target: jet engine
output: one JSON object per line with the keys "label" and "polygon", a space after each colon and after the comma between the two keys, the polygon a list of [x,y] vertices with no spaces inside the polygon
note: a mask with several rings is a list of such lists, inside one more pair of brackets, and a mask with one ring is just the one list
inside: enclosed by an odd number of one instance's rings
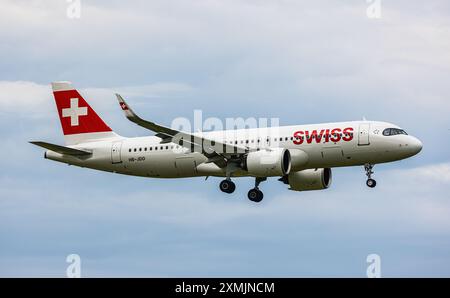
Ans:
{"label": "jet engine", "polygon": [[296,172],[291,172],[290,174],[286,175],[279,179],[281,181],[289,185],[289,190],[300,191],[319,190],[326,189],[331,186],[332,178],[332,172],[330,168],[323,168],[321,169],[309,169]]}
{"label": "jet engine", "polygon": [[250,152],[245,159],[243,166],[244,170],[247,170],[250,175],[258,177],[281,176],[287,175],[290,173],[291,165],[291,156],[289,150],[282,148],[275,148],[273,149]]}

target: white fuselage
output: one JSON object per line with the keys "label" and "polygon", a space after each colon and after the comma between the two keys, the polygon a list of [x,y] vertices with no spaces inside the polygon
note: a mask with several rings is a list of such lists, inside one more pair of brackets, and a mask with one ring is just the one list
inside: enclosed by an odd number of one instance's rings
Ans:
{"label": "white fuselage", "polygon": [[[292,171],[316,168],[327,168],[384,163],[403,159],[417,154],[420,150],[422,145],[416,138],[406,134],[388,135],[383,135],[383,131],[388,128],[399,128],[387,122],[362,121],[308,125],[286,126],[275,128],[263,128],[205,132],[196,134],[218,141],[229,144],[234,144],[244,147],[265,149],[279,147],[289,149],[293,158]],[[225,169],[218,166],[213,162],[208,162],[208,158],[198,152],[194,152],[173,143],[162,144],[160,138],[153,136],[146,137],[126,138],[120,137],[99,141],[94,141],[76,145],[71,147],[79,149],[92,151],[92,155],[85,158],[64,155],[51,151],[46,151],[46,158],[78,166],[130,175],[149,177],[172,178],[203,176],[226,176]],[[252,176],[243,170],[234,171],[233,176]],[[294,163],[297,152],[302,156],[301,162]]]}

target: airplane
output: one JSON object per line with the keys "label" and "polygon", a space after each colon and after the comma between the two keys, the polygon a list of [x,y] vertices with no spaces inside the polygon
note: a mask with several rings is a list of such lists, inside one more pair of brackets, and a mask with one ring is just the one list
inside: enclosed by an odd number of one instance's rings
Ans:
{"label": "airplane", "polygon": [[39,141],[32,141],[31,143],[46,149],[44,158],[81,167],[128,175],[156,178],[221,177],[226,178],[218,184],[221,191],[228,194],[234,193],[236,187],[231,178],[250,177],[255,178],[255,185],[248,193],[248,199],[254,202],[261,202],[264,196],[258,185],[269,177],[277,177],[293,191],[306,191],[327,189],[332,185],[332,167],[364,166],[367,187],[374,188],[377,182],[372,178],[374,165],[406,159],[419,153],[423,146],[420,140],[408,134],[401,128],[391,123],[376,121],[357,121],[303,125],[240,129],[191,133],[174,129],[140,118],[131,108],[120,95],[116,94],[119,104],[127,119],[156,134],[152,136],[128,138],[116,134],[96,113],[70,82],[60,81],[51,83],[65,141],[65,146]]}

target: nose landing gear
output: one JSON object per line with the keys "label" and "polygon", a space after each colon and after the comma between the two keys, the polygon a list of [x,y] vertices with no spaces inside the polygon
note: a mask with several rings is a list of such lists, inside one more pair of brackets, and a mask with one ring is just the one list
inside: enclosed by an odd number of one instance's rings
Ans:
{"label": "nose landing gear", "polygon": [[376,180],[372,179],[368,179],[366,182],[366,185],[371,188],[377,187],[376,186]]}
{"label": "nose landing gear", "polygon": [[366,184],[369,188],[373,188],[376,187],[376,180],[372,179],[372,174],[374,174],[373,169],[374,165],[370,164],[365,164],[364,167],[368,181],[367,179]]}

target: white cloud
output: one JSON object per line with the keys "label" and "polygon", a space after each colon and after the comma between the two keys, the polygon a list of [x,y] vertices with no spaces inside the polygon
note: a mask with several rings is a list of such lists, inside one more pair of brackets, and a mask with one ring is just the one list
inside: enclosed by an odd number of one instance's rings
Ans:
{"label": "white cloud", "polygon": [[398,170],[394,172],[398,175],[403,175],[407,180],[411,179],[415,182],[419,183],[434,184],[438,183],[445,184],[450,184],[450,163],[442,163],[436,164],[423,166],[411,169],[405,170]]}
{"label": "white cloud", "polygon": [[[24,110],[29,111],[38,110],[42,111],[49,107],[52,102],[52,93],[50,85],[43,85],[27,81],[0,81],[0,112],[8,113],[12,114],[19,113]],[[33,114],[30,114],[31,117]]]}
{"label": "white cloud", "polygon": [[157,83],[143,85],[129,86],[116,87],[104,88],[87,88],[83,90],[92,97],[101,98],[108,98],[115,97],[114,93],[119,93],[124,96],[147,98],[170,97],[174,97],[185,96],[190,93],[195,89],[188,84],[184,83],[170,82],[155,82]]}
{"label": "white cloud", "polygon": [[[18,113],[24,116],[28,115],[31,117],[39,113],[55,112],[53,95],[50,84],[39,84],[35,82],[25,81],[0,81],[0,112],[7,113]],[[74,85],[80,92],[89,95],[88,102],[94,101],[99,101],[106,98],[110,99],[114,98],[114,93],[119,92],[129,96],[148,98],[166,96],[178,96],[192,92],[193,88],[188,84],[173,82],[157,82],[152,84],[104,88],[87,88],[79,89]],[[112,106],[109,101],[108,99],[108,106]]]}
{"label": "white cloud", "polygon": [[[52,79],[70,79],[74,76],[92,76],[90,87],[100,88],[99,80],[108,86],[135,85],[132,81],[135,77],[160,76],[157,80],[181,85],[142,87],[150,94],[157,88],[174,88],[186,91],[183,81],[196,80],[205,96],[202,100],[209,101],[213,97],[234,104],[241,104],[258,102],[270,105],[281,98],[286,105],[294,105],[302,98],[304,108],[312,109],[316,106],[355,105],[355,110],[362,109],[376,100],[379,105],[372,106],[373,115],[382,113],[390,118],[399,113],[385,107],[391,104],[401,106],[410,113],[420,110],[429,119],[441,118],[450,108],[447,95],[450,91],[446,78],[450,70],[449,46],[448,18],[439,11],[427,10],[414,15],[405,3],[383,3],[383,18],[377,21],[366,18],[366,3],[337,5],[331,1],[321,1],[320,4],[291,1],[254,3],[245,1],[199,1],[195,3],[182,1],[139,1],[133,5],[119,2],[82,2],[82,17],[78,20],[70,20],[64,15],[67,5],[64,1],[42,2],[6,1],[0,16],[1,27],[14,29],[0,31],[6,44],[16,43],[16,54],[27,57],[25,67],[29,64],[56,67]],[[176,78],[167,80],[167,75]]]}

